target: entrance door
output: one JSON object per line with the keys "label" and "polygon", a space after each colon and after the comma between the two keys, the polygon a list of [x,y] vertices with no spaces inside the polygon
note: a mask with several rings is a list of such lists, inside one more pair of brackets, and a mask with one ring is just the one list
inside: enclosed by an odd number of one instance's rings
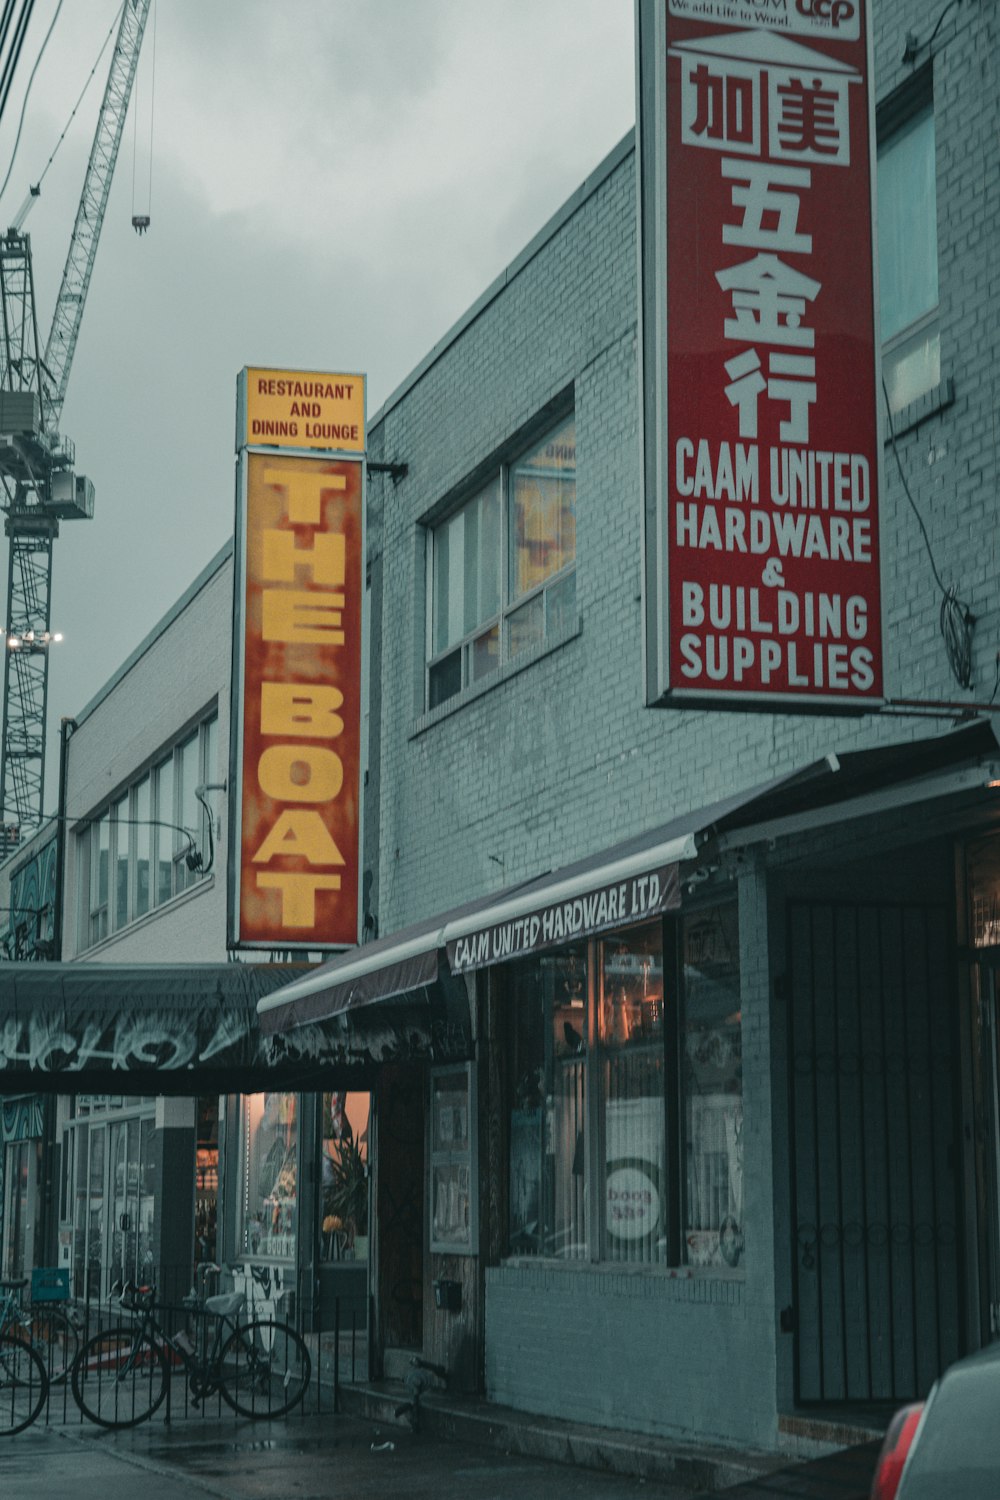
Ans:
{"label": "entrance door", "polygon": [[994,966],[983,963],[978,968],[979,1014],[979,1097],[975,1103],[979,1125],[976,1144],[978,1189],[980,1206],[980,1253],[983,1270],[983,1314],[981,1331],[984,1342],[1000,1336],[1000,1013],[1000,974]]}
{"label": "entrance door", "polygon": [[925,1395],[936,1376],[961,1352],[955,1087],[958,1030],[946,909],[908,905],[793,902],[789,904],[791,1144],[797,1400],[807,1401],[895,1401]]}

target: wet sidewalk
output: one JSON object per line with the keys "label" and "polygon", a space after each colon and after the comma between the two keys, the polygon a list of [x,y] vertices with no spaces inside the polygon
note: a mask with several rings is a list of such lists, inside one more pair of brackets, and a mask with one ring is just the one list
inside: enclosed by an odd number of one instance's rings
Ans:
{"label": "wet sidewalk", "polygon": [[[427,1397],[422,1405],[420,1434],[415,1435],[389,1411],[386,1421],[355,1414],[295,1415],[285,1421],[254,1423],[227,1415],[197,1416],[167,1423],[159,1417],[130,1431],[108,1432],[74,1418],[31,1429],[0,1444],[0,1497],[16,1500],[174,1500],[200,1495],[222,1500],[381,1500],[507,1500],[692,1500],[710,1491],[737,1500],[867,1500],[878,1444],[877,1439],[806,1461],[652,1439],[531,1417],[478,1402]],[[399,1398],[399,1389],[380,1392],[387,1402]],[[362,1392],[344,1393],[359,1406]],[[369,1402],[378,1388],[368,1387],[363,1396]]]}

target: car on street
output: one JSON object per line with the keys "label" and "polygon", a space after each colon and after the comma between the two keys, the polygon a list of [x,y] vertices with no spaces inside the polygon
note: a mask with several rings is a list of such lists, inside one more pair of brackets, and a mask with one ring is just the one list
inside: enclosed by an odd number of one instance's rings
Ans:
{"label": "car on street", "polygon": [[995,1343],[953,1364],[935,1384],[925,1402],[904,1407],[897,1412],[886,1434],[872,1486],[871,1500],[995,1500],[1000,1496],[1000,1343]]}

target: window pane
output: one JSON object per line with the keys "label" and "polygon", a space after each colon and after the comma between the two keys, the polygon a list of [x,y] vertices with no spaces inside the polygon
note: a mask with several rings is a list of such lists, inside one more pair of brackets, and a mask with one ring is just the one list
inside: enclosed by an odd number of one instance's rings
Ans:
{"label": "window pane", "polygon": [[135,806],[136,827],[135,832],[136,866],[135,913],[138,918],[150,909],[150,879],[152,832],[150,825],[151,813],[151,793],[150,780],[147,775],[136,787]]}
{"label": "window pane", "polygon": [[239,1248],[245,1254],[270,1258],[290,1258],[294,1254],[297,1193],[297,1136],[296,1095],[284,1093],[262,1093],[243,1097],[242,1153],[243,1183]]}
{"label": "window pane", "polygon": [[[202,725],[202,741],[203,749],[201,782],[206,785],[225,779],[218,769],[218,716],[213,716]],[[200,812],[198,846],[203,858],[203,866],[208,864],[209,836],[209,816],[202,805],[198,803]],[[214,804],[210,794],[205,797],[210,807]]]}
{"label": "window pane", "polygon": [[878,154],[878,243],[882,341],[886,342],[938,305],[938,292],[935,133],[933,109],[929,107],[890,138]]}
{"label": "window pane", "polygon": [[[181,745],[176,753],[179,769],[178,808],[180,814],[177,820],[183,830],[196,839],[201,824],[202,812],[200,804],[195,796],[195,788],[200,784],[199,737],[197,732]],[[189,870],[184,857],[185,853],[190,847],[190,840],[179,831],[175,845],[178,855],[176,863],[175,885],[178,891],[193,883],[198,877],[196,873]]]}
{"label": "window pane", "polygon": [[546,637],[550,639],[558,636],[571,627],[576,612],[576,573],[574,571],[545,590],[545,608],[546,612],[545,629]]}
{"label": "window pane", "polygon": [[433,584],[431,654],[438,654],[474,631],[477,626],[500,613],[500,492],[498,480],[434,530],[432,542],[432,562]]}
{"label": "window pane", "polygon": [[742,1057],[737,908],[733,903],[683,918],[685,1021],[683,1061],[687,1139],[687,1219],[685,1233],[688,1263],[696,1265],[739,1264],[743,1250]]}
{"label": "window pane", "polygon": [[468,506],[465,536],[465,614],[463,634],[468,634],[481,623],[500,612],[500,491],[498,480]]}
{"label": "window pane", "polygon": [[655,922],[602,945],[601,1029],[604,1057],[602,1076],[605,1128],[604,1186],[606,1254],[609,1259],[648,1264],[667,1261],[666,1216],[667,1190],[665,1112],[664,995],[661,925]]}
{"label": "window pane", "polygon": [[510,547],[509,587],[511,601],[516,600],[575,560],[576,461],[575,454],[575,418],[571,418],[511,467],[509,513]]}
{"label": "window pane", "polygon": [[173,888],[173,848],[177,835],[174,829],[173,758],[169,757],[156,768],[154,773],[156,798],[155,825],[156,863],[157,870],[156,889],[156,902],[159,904],[170,899]]}
{"label": "window pane", "polygon": [[108,935],[108,914],[110,842],[110,816],[106,813],[90,828],[91,850],[89,942],[94,943],[99,942]]}
{"label": "window pane", "polygon": [[472,680],[476,681],[495,669],[499,663],[499,647],[500,635],[498,626],[494,626],[474,641],[471,648],[471,670]]}
{"label": "window pane", "polygon": [[538,594],[510,616],[508,627],[509,651],[511,658],[541,643],[544,639],[544,628],[545,620],[543,595]]}
{"label": "window pane", "polygon": [[462,685],[461,660],[461,647],[429,668],[429,707],[434,708],[459,692]]}
{"label": "window pane", "polygon": [[129,851],[130,830],[129,815],[129,798],[127,794],[114,805],[115,835],[115,902],[114,925],[116,930],[126,925],[128,920]]}
{"label": "window pane", "polygon": [[911,338],[905,339],[883,353],[882,372],[889,400],[890,411],[894,414],[928,391],[934,390],[940,383],[940,335],[935,322],[930,326],[921,327]]}
{"label": "window pane", "polygon": [[514,1035],[510,1129],[510,1251],[561,1258],[584,1258],[588,1252],[585,1183],[585,1098],[587,974],[584,945],[511,965],[508,970],[511,992]]}

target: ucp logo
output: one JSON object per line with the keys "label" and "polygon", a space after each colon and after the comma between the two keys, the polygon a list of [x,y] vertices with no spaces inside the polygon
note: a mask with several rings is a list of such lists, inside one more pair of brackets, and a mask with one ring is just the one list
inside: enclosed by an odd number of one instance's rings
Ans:
{"label": "ucp logo", "polygon": [[855,13],[854,0],[796,0],[796,10],[805,17],[820,20],[828,20],[835,30],[843,22],[851,20]]}

